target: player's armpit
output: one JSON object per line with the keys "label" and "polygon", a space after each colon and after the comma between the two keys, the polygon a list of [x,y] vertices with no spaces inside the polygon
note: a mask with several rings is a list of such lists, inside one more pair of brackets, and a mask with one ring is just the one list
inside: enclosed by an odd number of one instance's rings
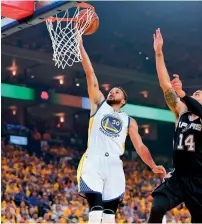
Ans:
{"label": "player's armpit", "polygon": [[168,106],[173,112],[173,114],[174,112],[177,118],[178,118],[181,113],[187,110],[186,105],[181,102],[179,98],[175,92],[172,87],[168,87],[163,90],[164,91],[164,95],[166,102]]}

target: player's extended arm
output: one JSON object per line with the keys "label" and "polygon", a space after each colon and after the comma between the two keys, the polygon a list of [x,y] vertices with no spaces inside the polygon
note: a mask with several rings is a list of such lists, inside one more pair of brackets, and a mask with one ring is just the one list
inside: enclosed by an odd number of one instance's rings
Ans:
{"label": "player's extended arm", "polygon": [[89,99],[90,97],[91,104],[98,105],[104,100],[104,96],[103,95],[99,89],[99,86],[98,81],[96,77],[95,73],[90,60],[87,53],[86,53],[85,49],[83,45],[83,43],[80,44],[80,49],[82,60],[82,65],[85,72],[87,81],[88,89]]}
{"label": "player's extended arm", "polygon": [[135,147],[136,151],[143,161],[151,168],[154,173],[161,173],[165,176],[166,176],[166,172],[163,166],[157,166],[153,160],[153,159],[147,147],[143,144],[142,139],[138,132],[138,126],[136,122],[133,118],[130,118],[130,121],[129,134],[134,147]]}
{"label": "player's extended arm", "polygon": [[178,117],[180,113],[181,113],[186,110],[186,109],[185,105],[181,102],[179,98],[175,92],[172,87],[170,78],[165,64],[163,52],[162,48],[163,46],[163,39],[159,28],[154,35],[154,49],[156,53],[156,66],[158,77],[160,84],[161,87],[164,93],[165,98],[166,102],[169,107],[175,114]]}

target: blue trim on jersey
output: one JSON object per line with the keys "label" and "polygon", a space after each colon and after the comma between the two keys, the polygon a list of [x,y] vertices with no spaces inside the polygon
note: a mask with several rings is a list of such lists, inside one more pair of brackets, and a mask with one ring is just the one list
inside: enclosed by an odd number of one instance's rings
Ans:
{"label": "blue trim on jersey", "polygon": [[84,191],[85,193],[85,191],[92,192],[94,191],[86,184],[82,178],[81,176],[80,178],[80,192]]}
{"label": "blue trim on jersey", "polygon": [[129,115],[128,118],[128,130],[130,126],[130,121],[131,119]]}
{"label": "blue trim on jersey", "polygon": [[[79,191],[79,194],[83,194],[92,193],[99,194],[103,194],[101,192],[93,191]],[[81,195],[81,196],[82,196],[83,195]]]}
{"label": "blue trim on jersey", "polygon": [[99,106],[96,112],[92,115],[89,117],[91,118],[96,115],[96,114],[100,108],[106,100],[107,99],[104,99]]}
{"label": "blue trim on jersey", "polygon": [[103,200],[104,202],[108,202],[118,199],[123,199],[124,197],[124,193],[121,194],[121,195],[115,198],[108,200]]}

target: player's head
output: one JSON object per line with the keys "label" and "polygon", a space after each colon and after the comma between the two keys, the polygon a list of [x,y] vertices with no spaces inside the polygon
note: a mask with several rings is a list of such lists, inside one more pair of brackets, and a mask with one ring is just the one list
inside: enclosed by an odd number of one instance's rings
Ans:
{"label": "player's head", "polygon": [[201,104],[202,104],[202,90],[197,90],[197,91],[193,93],[192,97],[196,100]]}
{"label": "player's head", "polygon": [[126,93],[124,89],[120,87],[115,87],[110,90],[106,100],[109,105],[111,106],[116,105],[120,105],[118,106],[123,107],[127,102],[127,98],[128,98]]}

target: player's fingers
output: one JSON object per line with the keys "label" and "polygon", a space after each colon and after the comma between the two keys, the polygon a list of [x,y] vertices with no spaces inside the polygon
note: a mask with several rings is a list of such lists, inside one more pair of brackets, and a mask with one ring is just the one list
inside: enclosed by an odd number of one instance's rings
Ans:
{"label": "player's fingers", "polygon": [[178,81],[177,77],[176,79],[175,77],[172,81],[171,79],[171,83],[174,83]]}
{"label": "player's fingers", "polygon": [[162,167],[163,173],[163,177],[166,177],[167,173],[164,167]]}
{"label": "player's fingers", "polygon": [[177,86],[180,84],[176,82],[171,83],[172,85],[172,87]]}
{"label": "player's fingers", "polygon": [[182,83],[180,79],[176,78],[172,80],[172,83],[176,83],[181,84]]}
{"label": "player's fingers", "polygon": [[163,173],[162,169],[160,167],[156,167],[155,172],[156,173]]}
{"label": "player's fingers", "polygon": [[182,87],[182,85],[178,83],[174,84],[173,83],[172,88],[176,89],[174,88],[178,88]]}
{"label": "player's fingers", "polygon": [[175,78],[177,79],[175,79],[171,81],[171,85],[177,84],[181,83],[179,81],[179,79]]}
{"label": "player's fingers", "polygon": [[179,75],[177,74],[173,74],[173,77],[177,78],[178,79],[179,79]]}
{"label": "player's fingers", "polygon": [[159,38],[162,39],[162,35],[159,27],[157,30]]}
{"label": "player's fingers", "polygon": [[160,34],[158,28],[156,31],[156,38],[159,39],[160,39]]}
{"label": "player's fingers", "polygon": [[159,164],[158,169],[163,170],[164,170],[164,167],[160,165]]}
{"label": "player's fingers", "polygon": [[156,39],[156,35],[154,33],[153,36],[154,42]]}
{"label": "player's fingers", "polygon": [[164,167],[162,166],[158,167],[160,168],[161,172],[163,175],[164,178],[166,175],[166,171]]}

